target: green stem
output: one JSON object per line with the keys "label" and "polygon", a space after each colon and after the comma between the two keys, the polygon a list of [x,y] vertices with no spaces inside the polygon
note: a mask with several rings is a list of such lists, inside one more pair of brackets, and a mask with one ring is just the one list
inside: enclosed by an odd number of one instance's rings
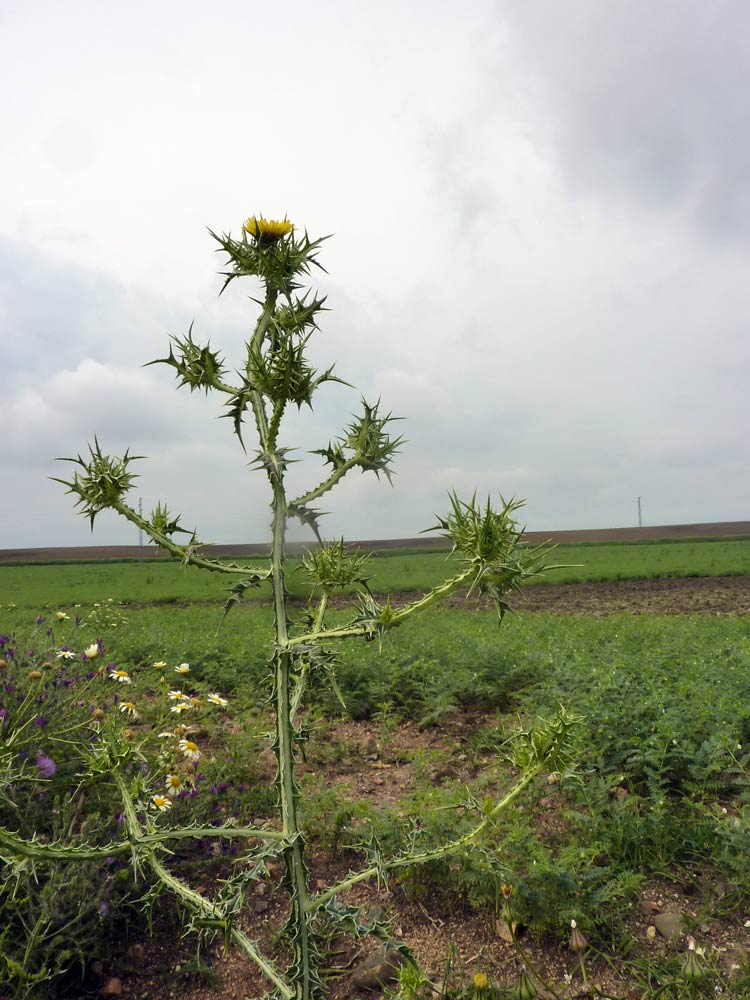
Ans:
{"label": "green stem", "polygon": [[533,768],[521,777],[514,787],[505,795],[472,831],[440,847],[416,854],[402,856],[370,867],[343,880],[337,884],[311,898],[307,907],[312,911],[316,911],[326,902],[341,892],[358,883],[376,876],[381,872],[410,866],[440,859],[461,849],[481,837],[497,816],[515,801],[515,800],[542,769],[542,764]]}
{"label": "green stem", "polygon": [[[379,626],[385,629],[396,627],[412,615],[423,611],[463,585],[473,576],[473,570],[469,569],[432,590],[418,600],[410,603],[400,610],[393,613],[388,621],[378,622]],[[366,624],[344,626],[334,629],[315,631],[289,639],[286,645],[290,649],[299,645],[311,642],[322,642],[332,639],[339,639],[370,634],[373,629]]]}
{"label": "green stem", "polygon": [[292,704],[290,694],[292,657],[289,651],[284,563],[287,504],[281,474],[268,474],[273,493],[273,525],[272,570],[275,627],[277,648],[275,660],[276,728],[278,763],[278,777],[282,831],[289,844],[285,852],[292,907],[290,920],[296,967],[299,977],[297,984],[299,1000],[308,1000],[312,997],[314,978],[312,937],[308,909],[307,873],[304,865],[303,844],[299,829],[297,814],[297,793],[294,771],[294,731],[292,721]]}
{"label": "green stem", "polygon": [[[274,313],[278,294],[276,290],[267,287],[264,308],[259,318],[252,338],[248,347],[248,356],[260,352],[263,340],[270,324]],[[254,416],[260,444],[262,450],[268,448],[269,438],[268,420],[262,396],[258,390],[253,389],[250,394],[250,401]]]}

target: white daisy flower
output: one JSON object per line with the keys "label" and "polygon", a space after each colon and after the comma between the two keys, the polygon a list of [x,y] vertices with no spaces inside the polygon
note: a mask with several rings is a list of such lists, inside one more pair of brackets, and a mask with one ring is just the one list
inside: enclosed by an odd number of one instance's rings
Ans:
{"label": "white daisy flower", "polygon": [[178,795],[183,788],[183,782],[181,778],[178,774],[168,774],[165,781],[168,796],[173,797]]}
{"label": "white daisy flower", "polygon": [[188,663],[183,663],[178,666],[174,668],[175,672],[182,675],[186,675],[190,673],[190,667]]}
{"label": "white daisy flower", "polygon": [[100,651],[97,643],[92,644],[84,650],[84,656],[88,659],[92,659],[96,658],[99,654]]}
{"label": "white daisy flower", "polygon": [[207,696],[207,701],[208,701],[221,707],[225,707],[229,704],[227,700],[217,693],[212,693]]}
{"label": "white daisy flower", "polygon": [[120,711],[126,714],[131,718],[137,720],[139,716],[134,703],[129,701],[125,701],[119,704]]}
{"label": "white daisy flower", "polygon": [[171,798],[159,795],[153,795],[151,801],[153,806],[161,812],[167,812],[172,806],[172,802]]}
{"label": "white daisy flower", "polygon": [[61,650],[56,654],[56,658],[66,660],[70,660],[75,658],[76,656],[75,652],[68,650]]}
{"label": "white daisy flower", "polygon": [[179,742],[179,748],[185,758],[192,762],[196,762],[200,759],[201,753],[196,743],[192,741],[183,738]]}
{"label": "white daisy flower", "polygon": [[116,681],[120,683],[128,684],[132,683],[131,679],[128,672],[123,670],[115,670],[110,672],[109,678]]}

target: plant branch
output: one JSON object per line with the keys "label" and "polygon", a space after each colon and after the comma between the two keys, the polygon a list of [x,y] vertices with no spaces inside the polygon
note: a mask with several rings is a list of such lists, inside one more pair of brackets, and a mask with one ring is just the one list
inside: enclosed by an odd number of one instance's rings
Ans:
{"label": "plant branch", "polygon": [[511,805],[542,769],[541,763],[526,772],[509,792],[504,796],[472,831],[439,847],[415,854],[401,856],[370,867],[348,877],[332,887],[311,898],[307,908],[315,912],[330,899],[356,884],[373,878],[385,871],[416,865],[439,859],[456,852],[480,838],[499,814]]}

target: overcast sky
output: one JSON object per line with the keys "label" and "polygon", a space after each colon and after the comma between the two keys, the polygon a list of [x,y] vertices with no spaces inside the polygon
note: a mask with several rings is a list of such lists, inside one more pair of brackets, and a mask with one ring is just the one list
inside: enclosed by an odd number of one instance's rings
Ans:
{"label": "overcast sky", "polygon": [[[135,528],[102,514],[93,535],[53,477],[66,472],[53,458],[83,452],[96,433],[104,450],[147,455],[132,501],[147,511],[164,499],[208,542],[263,541],[268,535],[268,494],[261,474],[251,472],[217,401],[176,389],[168,368],[141,365],[168,352],[168,335],[193,330],[237,365],[256,316],[254,284],[237,282],[218,300],[220,257],[206,228],[237,234],[249,213],[288,218],[314,235],[330,234],[317,287],[329,300],[314,357],[405,421],[397,429],[407,438],[392,486],[356,474],[326,501],[325,533],[360,538],[413,536],[446,509],[446,491],[526,497],[526,524],[536,530],[633,525],[641,494],[645,524],[750,519],[749,411],[750,407],[750,8],[744,0],[508,0],[437,4],[432,0],[294,0],[274,6],[249,0],[107,3],[10,0],[0,7],[0,88],[4,96],[0,200],[0,361],[2,365],[0,547],[137,543]],[[288,421],[282,443],[305,450],[325,446],[358,406],[358,392],[334,384],[320,392],[318,410]],[[292,488],[302,491],[321,478],[313,457],[293,467]]]}

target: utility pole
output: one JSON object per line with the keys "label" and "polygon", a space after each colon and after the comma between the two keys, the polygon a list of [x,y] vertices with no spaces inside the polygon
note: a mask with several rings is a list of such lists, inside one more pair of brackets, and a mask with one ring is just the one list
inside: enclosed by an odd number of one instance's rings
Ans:
{"label": "utility pole", "polygon": [[641,528],[642,526],[642,519],[641,496],[637,496],[638,520],[638,527]]}

